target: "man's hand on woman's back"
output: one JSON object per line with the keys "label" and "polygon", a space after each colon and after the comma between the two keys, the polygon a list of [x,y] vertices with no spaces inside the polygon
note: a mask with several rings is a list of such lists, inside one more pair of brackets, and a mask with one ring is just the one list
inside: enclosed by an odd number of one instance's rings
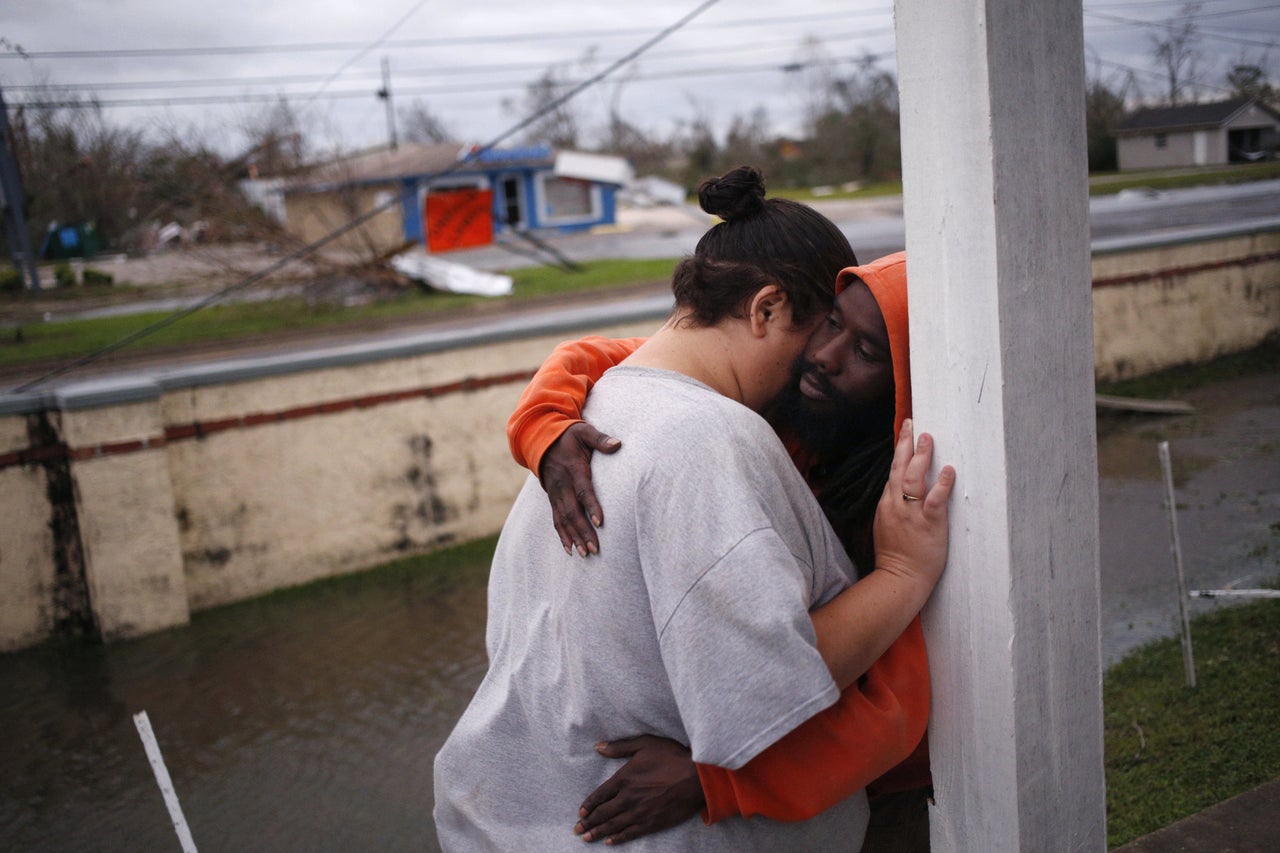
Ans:
{"label": "man's hand on woman's back", "polygon": [[582,556],[599,553],[599,542],[596,530],[604,522],[603,511],[595,493],[591,477],[590,463],[593,452],[612,453],[621,448],[621,441],[597,430],[588,423],[580,421],[571,425],[544,453],[540,468],[539,479],[550,500],[555,528],[567,553],[576,552]]}

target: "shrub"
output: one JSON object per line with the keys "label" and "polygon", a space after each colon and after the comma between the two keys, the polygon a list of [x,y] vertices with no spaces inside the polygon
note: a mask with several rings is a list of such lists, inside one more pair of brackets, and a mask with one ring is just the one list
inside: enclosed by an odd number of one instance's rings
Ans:
{"label": "shrub", "polygon": [[58,287],[74,287],[77,283],[77,279],[74,271],[69,264],[64,262],[57,264],[54,268],[54,278]]}
{"label": "shrub", "polygon": [[21,271],[13,267],[8,267],[0,271],[0,292],[8,293],[17,292],[22,292],[25,287],[24,277]]}
{"label": "shrub", "polygon": [[112,274],[95,269],[86,267],[83,271],[82,276],[83,284],[87,286],[108,286],[114,284],[114,278]]}

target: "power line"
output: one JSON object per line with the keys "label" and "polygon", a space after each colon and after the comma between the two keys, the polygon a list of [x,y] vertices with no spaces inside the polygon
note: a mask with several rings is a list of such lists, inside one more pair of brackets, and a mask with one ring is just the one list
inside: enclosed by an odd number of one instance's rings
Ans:
{"label": "power line", "polygon": [[227,296],[258,282],[294,262],[312,253],[322,246],[358,227],[392,205],[388,203],[377,207],[355,218],[318,240],[299,248],[262,269],[208,296],[192,305],[174,312],[114,342],[58,368],[52,370],[14,389],[14,393],[24,393],[50,380],[88,365],[141,339],[157,332],[221,300]]}
{"label": "power line", "polygon": [[[1153,9],[1163,6],[1181,8],[1186,5],[1186,0],[1129,0],[1129,2],[1120,2],[1100,4],[1090,4],[1085,7],[1086,12],[1102,9],[1135,8],[1142,9]],[[1198,5],[1206,5],[1215,3],[1238,2],[1238,0],[1198,0]]]}
{"label": "power line", "polygon": [[[1147,21],[1085,10],[1086,15],[1126,25],[1131,27],[1154,28],[1172,32],[1178,29],[1178,25],[1168,21]],[[1274,47],[1275,43],[1217,34],[1211,31],[1197,28],[1197,33],[1203,36],[1237,44],[1266,47]]]}
{"label": "power line", "polygon": [[[16,53],[0,53],[0,59],[57,59],[166,57],[204,55],[234,55],[268,53],[342,51],[366,48],[364,42],[328,42],[267,45],[208,46],[172,48],[143,48],[25,51],[20,55]],[[626,28],[504,33],[473,36],[448,36],[388,41],[383,46],[389,49],[546,41],[562,41],[586,38],[631,37],[648,33],[646,28]],[[892,15],[891,6],[882,9],[852,10],[835,13],[754,18],[717,22],[714,26],[716,30],[784,24],[809,23],[856,17]]]}
{"label": "power line", "polygon": [[1159,20],[1148,20],[1114,15],[1088,8],[1084,9],[1084,14],[1124,23],[1165,28],[1176,26],[1181,22],[1198,22],[1204,20],[1255,14],[1280,8],[1280,3],[1270,5],[1213,12],[1198,12],[1190,14],[1177,14],[1165,17]]}
{"label": "power line", "polygon": [[[103,99],[89,98],[31,98],[20,102],[19,106],[44,109],[99,109],[230,104],[272,103],[305,97],[295,93],[277,92]],[[784,72],[798,70],[818,63],[788,59],[784,62],[692,67],[640,73],[628,78],[628,83],[639,83],[688,78]],[[529,85],[527,80],[478,82],[471,84],[452,83],[435,86],[399,87],[396,93],[402,96],[457,96],[517,91]],[[341,89],[318,96],[331,100],[366,98],[369,94],[368,89]],[[834,64],[856,64],[869,57],[874,60],[893,56],[893,52],[832,59]],[[577,81],[562,81],[561,86],[575,86]],[[311,102],[312,98],[306,97],[305,102]]]}
{"label": "power line", "polygon": [[[79,91],[120,91],[173,88],[215,88],[237,86],[266,86],[313,83],[325,79],[325,74],[272,75],[274,76],[134,81],[116,81],[85,83],[49,83],[7,84],[6,89],[11,92]],[[397,68],[396,77],[445,77],[468,76],[498,72],[519,72],[543,70],[548,67],[547,62],[515,62],[470,66],[453,66],[438,68]],[[797,48],[797,42],[791,39],[655,52],[649,57],[651,61],[675,59],[693,55],[740,54]],[[827,46],[853,40],[859,40],[892,32],[892,27],[852,32],[822,34],[822,43]],[[380,78],[380,71],[358,71],[344,76],[349,80],[373,80]]]}
{"label": "power line", "polygon": [[[393,198],[352,219],[319,239],[300,248],[253,274],[212,294],[193,305],[175,312],[113,343],[42,375],[16,388],[13,393],[24,393],[50,380],[92,363],[221,300],[230,294],[256,283],[297,260],[308,255],[400,203],[399,198]],[[639,56],[718,2],[720,0],[704,0],[698,6],[624,56],[492,139],[438,174],[444,176],[454,172],[562,105],[580,93]]]}
{"label": "power line", "polygon": [[[1083,10],[1086,14],[1104,14],[1108,11],[1123,9],[1129,9],[1135,12],[1148,11],[1158,15],[1165,21],[1199,20],[1206,18],[1228,17],[1251,14],[1269,10],[1272,6],[1247,7],[1249,8],[1205,12],[1197,11],[1190,14],[1183,14],[1188,4],[1183,0],[1160,0],[1154,3],[1129,3],[1093,4],[1085,6]],[[1197,0],[1196,6],[1203,6],[1216,1],[1212,0]],[[1238,3],[1240,0],[1215,0],[1218,2]]]}
{"label": "power line", "polygon": [[[1122,63],[1100,59],[1096,60],[1100,64],[1123,70],[1135,75],[1141,75],[1152,79],[1156,82],[1164,83],[1168,80],[1163,72],[1157,70],[1138,68]],[[1229,94],[1236,91],[1230,87],[1204,80],[1191,79],[1187,81],[1188,85],[1203,89],[1210,89]]]}
{"label": "power line", "polygon": [[1225,17],[1234,17],[1268,11],[1280,8],[1280,4],[1272,4],[1272,5],[1208,13],[1199,13],[1174,16],[1173,21],[1197,21]]}
{"label": "power line", "polygon": [[384,42],[410,18],[426,4],[427,0],[420,0],[415,5],[381,36],[351,57],[327,78],[317,91],[312,94],[306,101],[308,103],[325,91],[331,83],[345,71],[350,66]]}

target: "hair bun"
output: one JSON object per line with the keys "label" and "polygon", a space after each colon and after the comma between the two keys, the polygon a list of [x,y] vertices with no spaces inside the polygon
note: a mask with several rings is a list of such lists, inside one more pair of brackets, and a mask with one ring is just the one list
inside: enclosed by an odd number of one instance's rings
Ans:
{"label": "hair bun", "polygon": [[705,212],[718,216],[727,222],[749,217],[763,210],[765,197],[764,177],[758,169],[748,166],[740,166],[719,177],[705,180],[698,188],[700,206]]}

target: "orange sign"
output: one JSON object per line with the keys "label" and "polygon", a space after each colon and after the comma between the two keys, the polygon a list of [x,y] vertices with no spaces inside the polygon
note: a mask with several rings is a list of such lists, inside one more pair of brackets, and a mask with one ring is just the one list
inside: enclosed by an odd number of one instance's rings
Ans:
{"label": "orange sign", "polygon": [[426,196],[424,224],[427,248],[431,252],[440,252],[490,244],[493,238],[492,190],[467,190],[430,193]]}

